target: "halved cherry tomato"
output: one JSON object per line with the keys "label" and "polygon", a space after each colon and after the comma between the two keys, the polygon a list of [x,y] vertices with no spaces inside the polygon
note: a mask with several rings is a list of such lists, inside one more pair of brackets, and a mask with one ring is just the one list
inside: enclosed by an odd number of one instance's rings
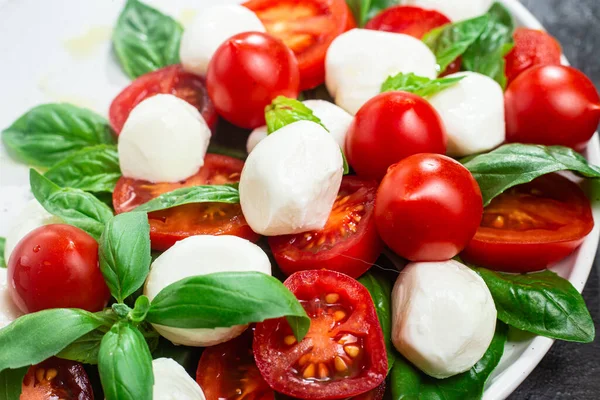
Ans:
{"label": "halved cherry tomato", "polygon": [[377,234],[373,213],[377,183],[352,176],[347,176],[343,178],[340,190],[325,227],[321,230],[292,235],[269,237],[269,244],[277,263],[283,272],[288,275],[301,270],[318,269],[328,269],[344,273],[352,277],[356,278],[368,270],[376,260],[383,248],[383,243]]}
{"label": "halved cherry tomato", "polygon": [[90,382],[85,370],[81,364],[76,362],[61,359],[53,357],[39,364],[30,367],[23,380],[22,387],[21,400],[53,400],[57,399],[72,400],[93,400],[94,396]]}
{"label": "halved cherry tomato", "polygon": [[304,1],[290,0],[251,0],[242,4],[256,13],[263,23],[268,33],[281,39],[295,54],[298,61],[300,72],[300,90],[310,89],[324,82],[325,74],[324,62],[327,49],[333,40],[342,33],[356,26],[353,16],[344,0],[308,0]]}
{"label": "halved cherry tomato", "polygon": [[513,35],[515,43],[513,48],[506,56],[506,74],[509,83],[513,81],[520,73],[536,65],[561,65],[561,47],[554,37],[543,31],[521,27],[516,29]]}
{"label": "halved cherry tomato", "polygon": [[570,254],[581,244],[594,225],[589,200],[576,184],[559,175],[552,174],[543,176],[529,183],[511,188],[495,198],[484,210],[482,222],[473,239],[461,255],[467,261],[483,267],[508,272],[528,272],[540,270]]}
{"label": "halved cherry tomato", "polygon": [[211,129],[215,127],[218,117],[212,102],[209,98],[205,83],[204,78],[184,71],[180,65],[173,65],[143,75],[137,78],[121,92],[117,96],[111,104],[109,111],[109,119],[114,130],[119,134],[132,109],[143,100],[157,94],[172,94],[186,101],[196,107],[201,113],[206,122]]}
{"label": "halved cherry tomato", "polygon": [[[243,215],[239,204],[211,203],[196,203],[148,213],[151,230],[150,234],[153,250],[165,250],[170,247],[176,242],[190,236],[203,234],[216,235],[234,235],[253,241],[258,240],[259,236],[250,229]],[[194,175],[181,182],[175,183],[154,183],[122,177],[118,181],[113,194],[113,203],[116,213],[121,213],[130,211],[136,207],[162,194],[180,188],[198,185],[234,183],[239,181],[240,174],[244,164],[243,161],[223,155],[207,154],[204,161],[204,166]]]}
{"label": "halved cherry tomato", "polygon": [[301,342],[297,343],[285,318],[264,321],[256,326],[253,348],[257,365],[267,383],[275,390],[289,396],[304,399],[341,399],[359,395],[375,388],[384,381],[387,371],[387,360],[382,331],[369,293],[364,286],[348,276],[334,271],[323,270],[299,271],[291,276],[283,283],[300,301],[311,320],[309,332]]}

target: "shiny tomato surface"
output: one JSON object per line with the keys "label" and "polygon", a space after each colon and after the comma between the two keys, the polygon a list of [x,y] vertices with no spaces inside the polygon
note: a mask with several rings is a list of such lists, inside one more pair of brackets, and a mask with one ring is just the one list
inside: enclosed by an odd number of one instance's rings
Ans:
{"label": "shiny tomato surface", "polygon": [[19,400],[95,400],[90,382],[82,364],[53,357],[39,364],[30,367],[25,376],[22,385],[22,392]]}
{"label": "shiny tomato surface", "polygon": [[505,56],[506,62],[505,72],[509,83],[513,81],[520,73],[532,67],[540,65],[561,65],[561,45],[550,35],[545,31],[520,27],[515,30],[513,35],[514,39],[514,48]]}

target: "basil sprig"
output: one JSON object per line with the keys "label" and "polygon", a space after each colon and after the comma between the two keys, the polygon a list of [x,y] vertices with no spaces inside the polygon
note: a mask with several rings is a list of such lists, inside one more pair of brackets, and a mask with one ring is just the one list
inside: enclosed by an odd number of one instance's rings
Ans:
{"label": "basil sprig", "polygon": [[225,184],[223,185],[204,185],[180,188],[163,194],[135,208],[134,211],[147,212],[151,212],[161,210],[192,203],[216,202],[234,204],[240,202],[238,184]]}
{"label": "basil sprig", "polygon": [[478,183],[482,193],[484,206],[489,204],[493,198],[514,186],[529,182],[540,176],[554,172],[569,170],[588,178],[600,178],[600,168],[589,164],[585,158],[573,150],[567,147],[518,144],[506,144],[488,153],[470,157],[463,164],[472,174]]}
{"label": "basil sprig", "polygon": [[2,139],[8,150],[21,160],[34,166],[49,167],[84,148],[100,144],[112,144],[116,142],[114,134],[107,120],[89,110],[64,103],[44,104],[33,108],[21,116],[9,127],[2,132]]}
{"label": "basil sprig", "polygon": [[372,18],[380,12],[388,8],[399,4],[401,0],[346,0],[346,2],[353,14],[356,22],[359,27],[363,26]]}
{"label": "basil sprig", "polygon": [[0,268],[6,268],[8,260],[5,260],[4,256],[5,244],[6,240],[4,237],[0,237]]}
{"label": "basil sprig", "polygon": [[400,73],[394,76],[389,76],[384,82],[381,87],[381,92],[394,91],[401,91],[413,93],[419,96],[424,97],[430,96],[440,92],[441,91],[454,85],[464,78],[464,76],[432,79],[426,77],[418,76],[413,73]]}
{"label": "basil sprig", "polygon": [[594,323],[587,308],[583,298],[568,280],[562,278],[555,273],[547,270],[542,272],[516,275],[496,272],[481,268],[473,269],[484,279],[494,299],[499,319],[511,326],[546,337],[568,341],[586,343],[592,342],[595,337]]}
{"label": "basil sprig", "polygon": [[113,32],[112,41],[118,59],[123,69],[129,77],[133,79],[144,74],[179,62],[179,49],[183,28],[177,21],[155,9],[146,5],[138,0],[128,0],[120,15]]}
{"label": "basil sprig", "polygon": [[19,399],[22,392],[22,383],[29,367],[23,367],[16,369],[7,369],[0,372],[0,399],[4,399],[8,400],[13,399]]}

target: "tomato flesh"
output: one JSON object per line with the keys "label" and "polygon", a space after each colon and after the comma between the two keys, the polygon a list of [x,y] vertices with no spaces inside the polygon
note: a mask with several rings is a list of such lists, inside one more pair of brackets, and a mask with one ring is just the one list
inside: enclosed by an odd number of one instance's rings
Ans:
{"label": "tomato flesh", "polygon": [[76,362],[61,359],[53,357],[39,364],[30,367],[23,380],[22,387],[21,400],[94,400],[92,388],[88,377],[82,365]]}
{"label": "tomato flesh", "polygon": [[506,56],[506,75],[509,83],[513,81],[520,73],[532,67],[539,65],[561,65],[561,45],[550,35],[546,32],[538,30],[520,27],[515,30],[513,35],[515,44],[513,48]]}
{"label": "tomato flesh", "polygon": [[472,240],[461,255],[467,261],[483,267],[508,272],[529,272],[544,269],[550,264],[559,261],[574,251],[583,241],[594,225],[589,200],[576,184],[559,175],[552,174],[543,176],[529,183],[514,187],[496,197],[484,210],[484,214],[481,224]]}

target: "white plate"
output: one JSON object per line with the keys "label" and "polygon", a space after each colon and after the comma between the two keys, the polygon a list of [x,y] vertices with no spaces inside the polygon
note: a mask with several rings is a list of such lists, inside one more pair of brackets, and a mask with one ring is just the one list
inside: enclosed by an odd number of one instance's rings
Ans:
{"label": "white plate", "polygon": [[[110,32],[124,3],[124,0],[55,0],[51,1],[33,0],[0,0],[0,74],[3,82],[0,94],[0,128],[6,128],[19,116],[33,106],[47,102],[64,101],[87,107],[106,115],[111,99],[130,82],[121,71],[111,51]],[[537,365],[552,345],[552,340],[512,331],[502,362],[490,380],[484,396],[485,400],[503,399],[509,395]],[[28,168],[9,158],[4,148],[0,145],[0,236],[5,236],[11,220],[31,196],[28,190]],[[578,290],[582,290],[590,271],[597,247],[600,227],[596,226],[584,243],[574,254],[552,269],[569,279]],[[147,1],[185,23],[199,10],[216,2],[209,0],[188,0],[150,1]],[[540,23],[516,0],[503,0],[520,25],[541,29]],[[596,134],[584,154],[593,164],[600,164],[600,148]],[[599,199],[600,187],[589,187],[590,199]],[[600,207],[596,201],[594,205],[594,219],[600,222]]]}

